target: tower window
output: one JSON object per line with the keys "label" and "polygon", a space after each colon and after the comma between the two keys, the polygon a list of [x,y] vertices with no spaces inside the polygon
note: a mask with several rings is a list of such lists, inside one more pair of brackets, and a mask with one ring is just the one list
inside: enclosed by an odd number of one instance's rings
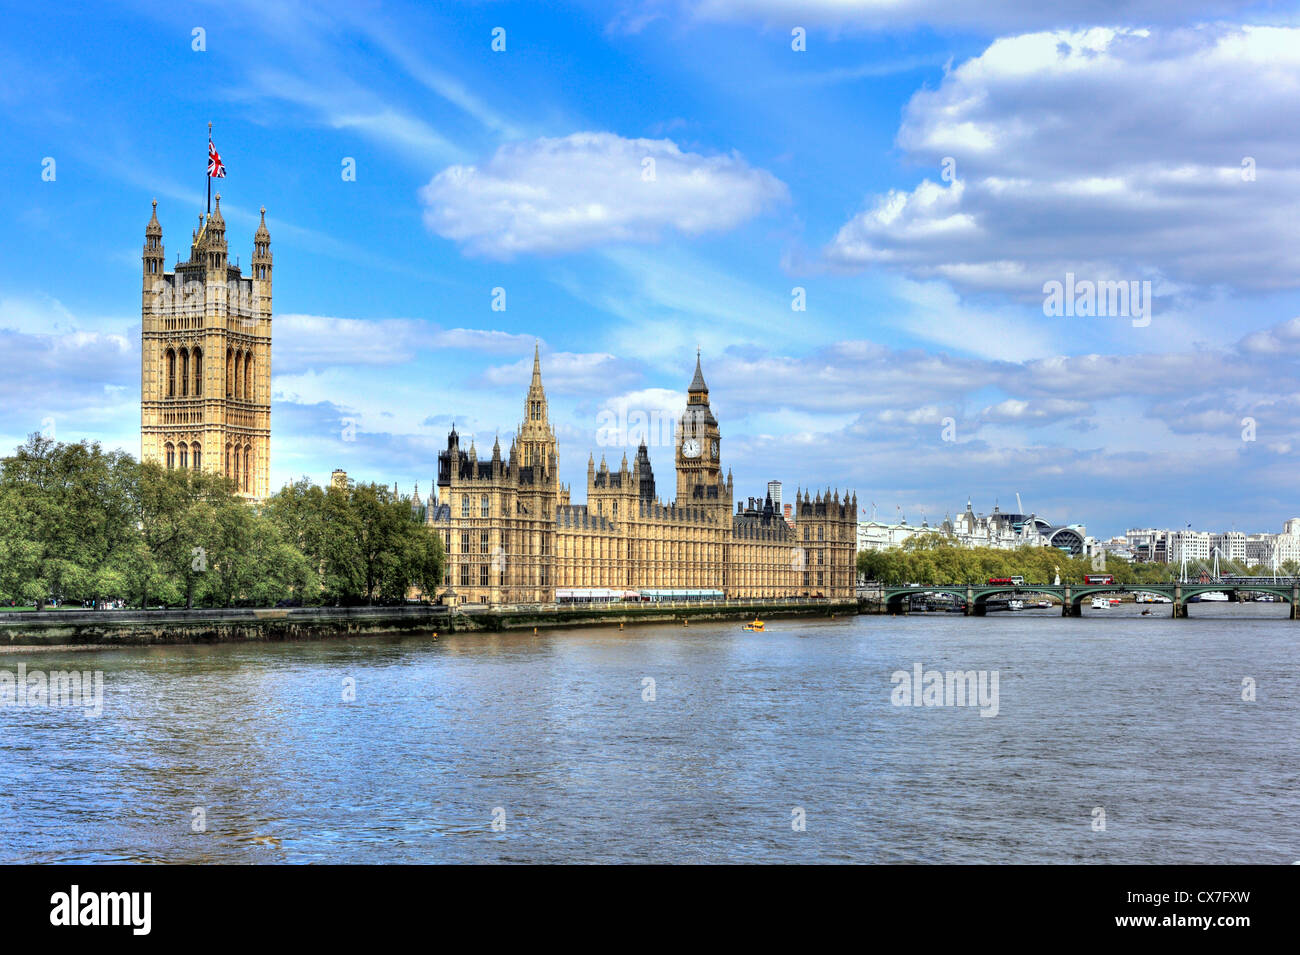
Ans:
{"label": "tower window", "polygon": [[167,397],[171,398],[175,396],[175,373],[176,357],[174,352],[170,348],[166,353],[167,379]]}
{"label": "tower window", "polygon": [[203,393],[203,358],[201,349],[196,348],[193,353],[194,373],[194,379],[193,394],[197,397],[201,397]]}
{"label": "tower window", "polygon": [[165,445],[165,454],[166,466],[169,470],[175,468],[175,448],[170,442]]}
{"label": "tower window", "polygon": [[490,517],[490,499],[488,495],[482,495],[480,503],[480,517]]}

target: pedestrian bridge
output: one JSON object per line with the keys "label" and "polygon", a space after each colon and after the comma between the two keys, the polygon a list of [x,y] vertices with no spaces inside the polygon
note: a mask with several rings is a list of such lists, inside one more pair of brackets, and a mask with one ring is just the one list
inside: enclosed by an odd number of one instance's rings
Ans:
{"label": "pedestrian bridge", "polygon": [[1209,592],[1226,593],[1230,601],[1239,601],[1243,594],[1270,593],[1290,604],[1290,619],[1298,619],[1297,608],[1300,603],[1300,578],[1275,579],[1269,578],[1236,578],[1206,582],[1180,582],[1165,584],[1124,585],[1120,584],[959,584],[885,587],[882,592],[885,612],[890,614],[907,613],[911,596],[950,594],[964,600],[964,613],[968,616],[986,615],[989,600],[993,598],[1011,598],[1024,595],[1044,594],[1054,597],[1061,602],[1063,616],[1080,616],[1082,602],[1098,595],[1149,593],[1169,597],[1172,617],[1186,617],[1190,598]]}

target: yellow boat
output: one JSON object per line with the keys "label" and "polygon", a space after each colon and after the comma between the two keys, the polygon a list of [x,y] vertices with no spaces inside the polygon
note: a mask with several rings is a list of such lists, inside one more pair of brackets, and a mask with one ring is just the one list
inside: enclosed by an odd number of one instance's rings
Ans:
{"label": "yellow boat", "polygon": [[756,618],[752,623],[746,624],[742,628],[743,631],[752,632],[764,632],[765,628],[765,625],[763,621]]}

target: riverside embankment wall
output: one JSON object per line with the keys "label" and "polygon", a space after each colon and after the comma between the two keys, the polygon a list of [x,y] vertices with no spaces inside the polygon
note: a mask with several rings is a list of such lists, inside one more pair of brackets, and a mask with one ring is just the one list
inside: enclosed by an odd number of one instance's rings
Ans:
{"label": "riverside embankment wall", "polygon": [[312,640],[350,636],[434,632],[492,631],[563,627],[661,623],[678,625],[692,621],[809,616],[852,615],[859,609],[855,600],[823,601],[631,605],[596,607],[560,607],[548,606],[450,609],[437,606],[205,610],[95,611],[67,610],[0,612],[0,649],[81,646],[126,646]]}

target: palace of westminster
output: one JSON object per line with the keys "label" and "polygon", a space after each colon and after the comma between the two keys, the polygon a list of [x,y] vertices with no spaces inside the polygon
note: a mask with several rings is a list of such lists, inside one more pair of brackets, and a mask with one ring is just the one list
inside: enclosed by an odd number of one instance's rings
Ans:
{"label": "palace of westminster", "polygon": [[[474,443],[464,450],[454,426],[438,459],[437,492],[416,510],[444,542],[448,565],[441,596],[464,604],[554,603],[558,598],[600,592],[739,597],[847,597],[853,595],[857,504],[854,493],[797,494],[790,524],[769,499],[734,502],[732,474],[722,472],[719,430],[698,358],[675,439],[676,490],[673,502],[661,501],[644,441],[629,468],[626,453],[617,471],[589,457],[585,505],[572,503],[569,487],[560,482],[558,452],[536,350],[523,418],[506,456],[495,441],[490,458],[479,459]],[[269,492],[272,255],[264,210],[254,237],[249,276],[229,262],[219,193],[215,207],[192,234],[189,259],[167,273],[156,207],[146,228],[143,254],[141,456],[170,468],[203,469],[230,477],[242,495],[257,502]]]}

